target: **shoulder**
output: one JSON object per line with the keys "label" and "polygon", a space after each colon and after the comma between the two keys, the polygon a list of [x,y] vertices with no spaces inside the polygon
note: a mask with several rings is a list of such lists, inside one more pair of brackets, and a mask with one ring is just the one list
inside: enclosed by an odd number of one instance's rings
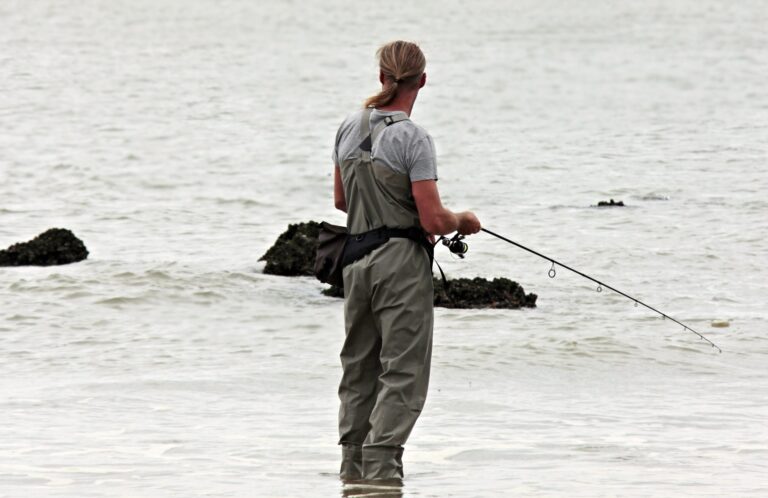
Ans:
{"label": "shoulder", "polygon": [[[389,133],[403,137],[407,137],[408,141],[412,143],[427,140],[431,141],[431,138],[428,132],[422,127],[409,118],[398,122],[388,127]],[[376,122],[384,118],[385,116],[398,114],[398,112],[384,112],[376,110],[372,118],[374,122]]]}
{"label": "shoulder", "polygon": [[350,128],[357,125],[360,121],[364,110],[359,108],[358,110],[354,111],[346,116],[339,127],[339,130],[346,129]]}
{"label": "shoulder", "polygon": [[344,123],[351,122],[359,122],[365,109],[358,109],[354,111],[348,114],[344,120]]}
{"label": "shoulder", "polygon": [[418,141],[427,140],[431,141],[431,137],[427,131],[422,127],[409,119],[402,122],[401,123],[404,131],[411,137],[413,141]]}
{"label": "shoulder", "polygon": [[410,120],[406,120],[397,124],[400,128],[396,133],[401,139],[404,144],[407,144],[409,150],[416,155],[424,154],[435,155],[435,149],[433,140],[431,136],[424,128]]}

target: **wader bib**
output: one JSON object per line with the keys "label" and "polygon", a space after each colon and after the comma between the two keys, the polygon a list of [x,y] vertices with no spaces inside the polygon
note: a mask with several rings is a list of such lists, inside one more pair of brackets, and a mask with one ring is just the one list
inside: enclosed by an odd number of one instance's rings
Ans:
{"label": "wader bib", "polygon": [[[395,237],[343,268],[346,339],[340,355],[343,369],[339,392],[340,401],[339,430],[342,449],[341,477],[349,479],[379,479],[402,478],[402,446],[406,441],[423,407],[427,392],[431,360],[433,315],[433,288],[430,257],[420,243],[408,238]],[[399,174],[371,157],[371,148],[385,127],[409,118],[404,113],[388,116],[370,132],[371,109],[366,109],[362,116],[359,154],[342,162],[340,166],[348,212],[347,227],[351,237],[382,227],[406,229],[421,228],[408,174]]]}

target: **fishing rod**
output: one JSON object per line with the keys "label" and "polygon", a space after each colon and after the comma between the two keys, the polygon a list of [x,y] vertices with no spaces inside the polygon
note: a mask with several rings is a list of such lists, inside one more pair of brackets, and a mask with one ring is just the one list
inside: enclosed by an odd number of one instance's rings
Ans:
{"label": "fishing rod", "polygon": [[[556,266],[564,268],[578,275],[598,284],[597,292],[602,292],[603,287],[611,290],[625,297],[634,302],[636,307],[639,304],[652,311],[662,316],[662,318],[670,320],[682,326],[684,330],[690,331],[708,343],[720,353],[723,351],[710,340],[700,333],[689,326],[638,299],[573,268],[514,241],[487,229],[481,228],[482,231],[549,261],[552,265],[548,273],[549,278],[555,278],[556,274]],[[463,236],[457,234],[451,239],[444,239],[443,244],[447,246],[451,252],[462,257],[468,250],[468,246],[463,240]]]}

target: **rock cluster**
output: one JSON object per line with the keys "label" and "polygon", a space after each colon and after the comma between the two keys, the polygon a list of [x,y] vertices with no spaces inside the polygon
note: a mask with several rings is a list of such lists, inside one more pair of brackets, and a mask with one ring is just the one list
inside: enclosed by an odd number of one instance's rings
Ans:
{"label": "rock cluster", "polygon": [[624,201],[614,201],[614,199],[610,199],[609,201],[599,201],[598,203],[598,207],[623,207],[625,206],[623,202]]}
{"label": "rock cluster", "polygon": [[[491,281],[481,278],[468,279],[462,278],[449,281],[446,287],[441,280],[434,279],[434,305],[449,308],[498,308],[515,309],[525,307],[535,307],[537,296],[533,294],[526,294],[519,284],[506,278],[495,278]],[[280,235],[275,243],[260,259],[266,262],[264,273],[286,276],[312,276],[320,224],[313,221],[305,223],[291,224],[285,232]],[[333,297],[343,297],[343,289],[333,286],[324,290],[323,294]]]}
{"label": "rock cluster", "polygon": [[506,278],[495,278],[491,281],[477,277],[472,279],[462,278],[449,280],[447,286],[443,286],[441,281],[435,280],[435,295],[434,302],[435,306],[450,308],[495,308],[516,309],[526,307],[532,308],[536,306],[537,295],[532,293],[526,294],[523,288],[518,283]]}
{"label": "rock cluster", "polygon": [[0,266],[24,266],[29,265],[40,266],[63,265],[81,261],[86,259],[89,253],[84,243],[69,230],[58,228],[53,228],[44,232],[28,242],[17,243],[4,250],[0,250]]}
{"label": "rock cluster", "polygon": [[318,236],[320,228],[320,223],[311,221],[306,223],[290,224],[287,230],[280,235],[275,243],[258,261],[267,261],[263,273],[285,276],[312,276],[316,251],[318,243]]}

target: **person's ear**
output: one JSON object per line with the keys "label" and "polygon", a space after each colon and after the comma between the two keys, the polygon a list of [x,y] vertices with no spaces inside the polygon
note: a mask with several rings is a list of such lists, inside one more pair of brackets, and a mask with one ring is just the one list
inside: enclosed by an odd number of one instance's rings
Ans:
{"label": "person's ear", "polygon": [[379,80],[382,85],[384,84],[385,80],[385,76],[383,72],[383,71],[380,70],[379,73]]}
{"label": "person's ear", "polygon": [[425,85],[427,80],[427,76],[426,73],[422,73],[419,84],[419,89],[423,88]]}

